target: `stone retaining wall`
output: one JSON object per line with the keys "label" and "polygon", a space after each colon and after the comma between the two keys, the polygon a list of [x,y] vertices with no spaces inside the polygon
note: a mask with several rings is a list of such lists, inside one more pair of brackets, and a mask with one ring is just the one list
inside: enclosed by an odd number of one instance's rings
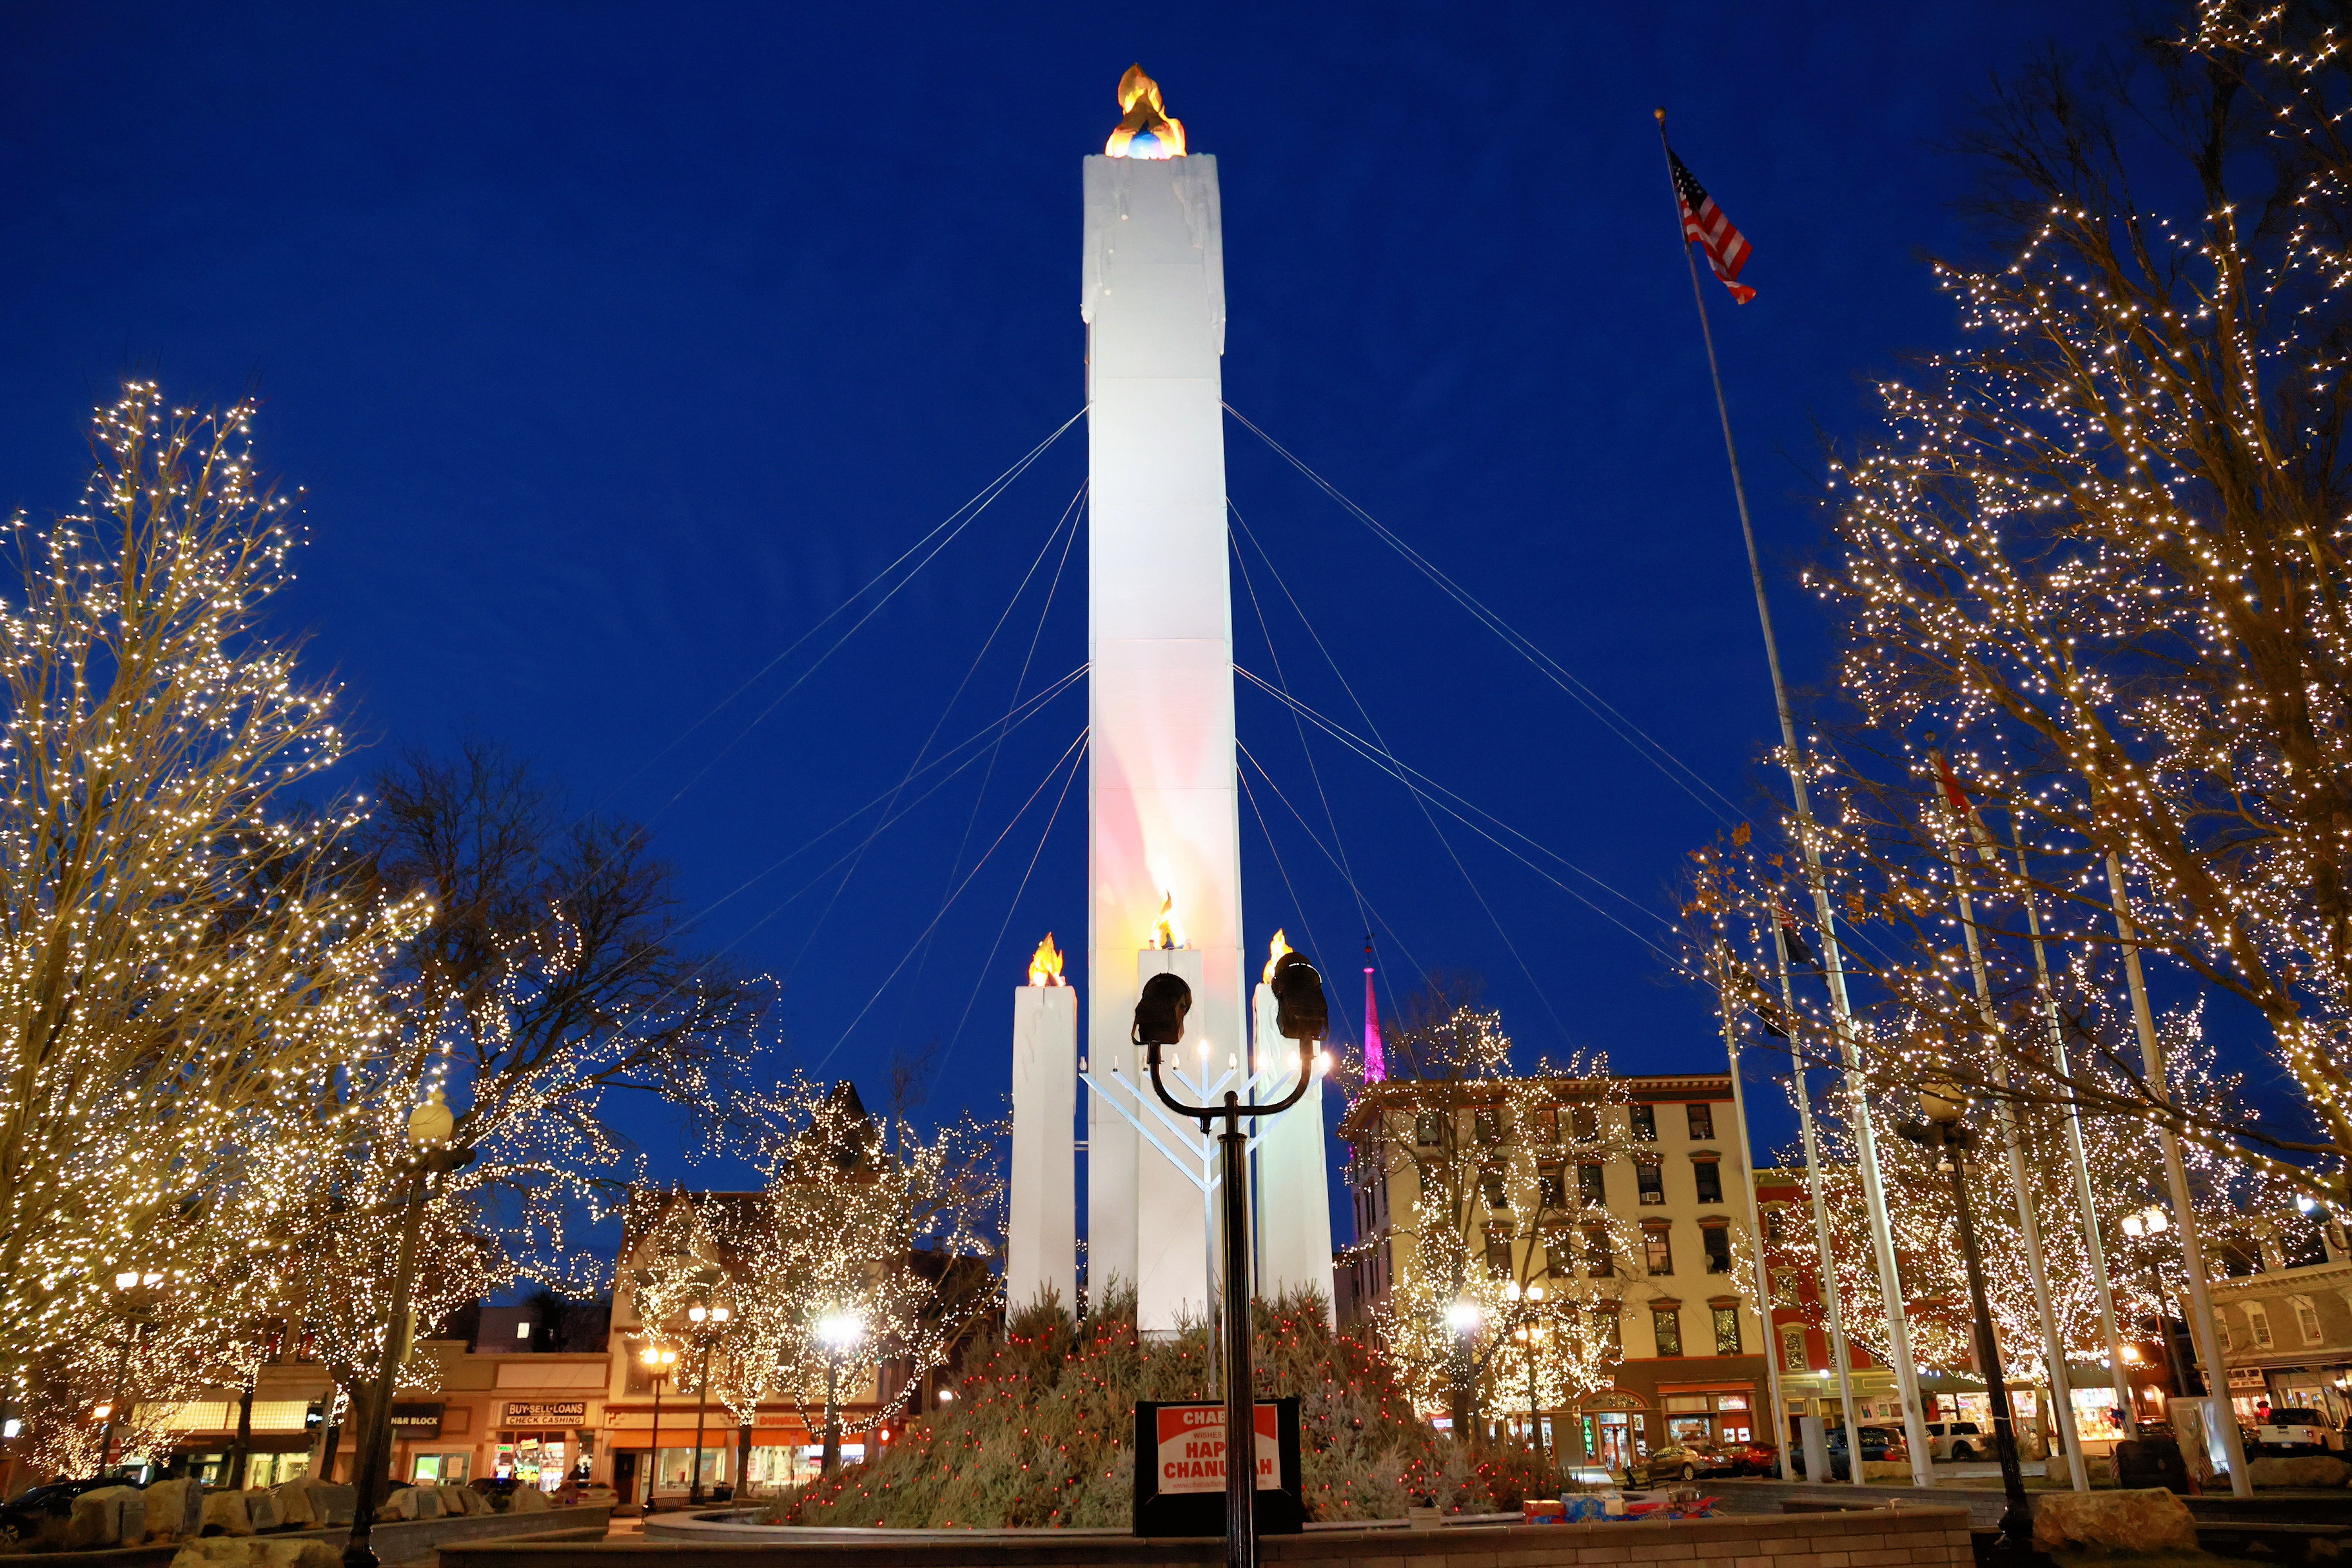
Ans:
{"label": "stone retaining wall", "polygon": [[[425,1521],[380,1522],[371,1531],[372,1547],[385,1564],[424,1563],[450,1543],[491,1539],[532,1540],[552,1543],[601,1541],[609,1530],[610,1505],[555,1508],[542,1512],[457,1516]],[[166,1568],[179,1549],[177,1542],[161,1542],[141,1546],[27,1554],[26,1563],[56,1563],[66,1568]],[[276,1531],[237,1540],[320,1540],[340,1552],[349,1538],[347,1527],[336,1526],[311,1530]]]}
{"label": "stone retaining wall", "polygon": [[[1369,1568],[1628,1568],[1654,1563],[1677,1568],[1970,1568],[1973,1559],[1967,1514],[1959,1509],[1908,1509],[1850,1513],[1808,1513],[1631,1523],[1544,1526],[1339,1529],[1263,1539],[1260,1556],[1267,1563],[1342,1562]],[[816,1563],[857,1568],[1013,1568],[1016,1565],[1118,1565],[1121,1568],[1188,1568],[1223,1561],[1219,1539],[1161,1539],[1052,1531],[931,1532],[914,1540],[884,1531],[851,1542],[836,1529],[821,1540],[794,1540],[780,1528],[773,1541],[625,1542],[562,1544],[514,1541],[452,1543],[441,1549],[442,1568],[813,1568]]]}

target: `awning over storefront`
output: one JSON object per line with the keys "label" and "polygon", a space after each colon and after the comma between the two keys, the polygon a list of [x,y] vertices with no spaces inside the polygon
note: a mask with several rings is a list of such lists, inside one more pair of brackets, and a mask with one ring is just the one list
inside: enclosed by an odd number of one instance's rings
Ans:
{"label": "awning over storefront", "polygon": [[[801,1428],[754,1427],[751,1440],[754,1447],[806,1447],[820,1440]],[[615,1450],[645,1450],[653,1447],[654,1434],[650,1428],[607,1429],[599,1438],[604,1447]],[[702,1444],[705,1448],[734,1448],[740,1443],[740,1428],[733,1426],[706,1426]],[[659,1447],[664,1449],[694,1447],[694,1427],[690,1422],[674,1429],[666,1420],[659,1431]],[[853,1435],[845,1429],[845,1441],[853,1440]]]}

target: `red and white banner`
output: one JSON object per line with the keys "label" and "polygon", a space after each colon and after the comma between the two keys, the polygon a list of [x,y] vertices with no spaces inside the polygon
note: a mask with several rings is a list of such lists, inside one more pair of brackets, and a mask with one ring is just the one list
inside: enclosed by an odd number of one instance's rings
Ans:
{"label": "red and white banner", "polygon": [[[1160,1495],[1189,1493],[1223,1493],[1225,1488],[1225,1410],[1222,1404],[1160,1405],[1156,1411],[1158,1490]],[[1260,1403],[1253,1408],[1257,1489],[1280,1489],[1278,1410],[1273,1403]]]}

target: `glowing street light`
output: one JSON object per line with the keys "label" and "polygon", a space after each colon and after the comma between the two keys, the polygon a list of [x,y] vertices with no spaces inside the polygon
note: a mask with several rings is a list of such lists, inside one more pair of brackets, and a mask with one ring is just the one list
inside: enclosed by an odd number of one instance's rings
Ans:
{"label": "glowing street light", "polygon": [[839,1371],[843,1361],[865,1337],[866,1326],[859,1315],[845,1310],[827,1314],[816,1324],[816,1337],[826,1352],[827,1375],[822,1472],[829,1475],[838,1468],[840,1458]]}

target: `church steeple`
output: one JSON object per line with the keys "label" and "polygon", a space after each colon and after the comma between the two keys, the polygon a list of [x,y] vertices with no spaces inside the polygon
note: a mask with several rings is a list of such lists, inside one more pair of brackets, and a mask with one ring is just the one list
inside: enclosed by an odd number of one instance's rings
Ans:
{"label": "church steeple", "polygon": [[1363,1042],[1364,1081],[1369,1084],[1384,1081],[1386,1074],[1382,1042],[1379,1026],[1375,989],[1375,967],[1371,935],[1368,931],[1365,947],[1365,994]]}

